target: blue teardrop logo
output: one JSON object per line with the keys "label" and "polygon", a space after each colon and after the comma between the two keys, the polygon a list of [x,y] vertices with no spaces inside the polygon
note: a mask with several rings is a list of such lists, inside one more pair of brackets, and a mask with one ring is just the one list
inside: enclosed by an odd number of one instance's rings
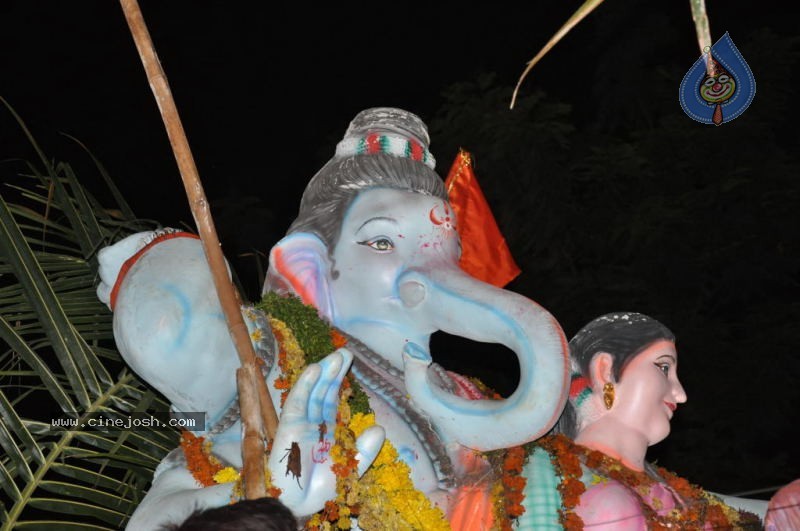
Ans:
{"label": "blue teardrop logo", "polygon": [[693,119],[701,123],[719,125],[730,121],[741,115],[750,105],[756,93],[756,84],[751,70],[727,32],[714,44],[708,53],[704,53],[693,65],[681,82],[679,93],[679,101],[685,113]]}

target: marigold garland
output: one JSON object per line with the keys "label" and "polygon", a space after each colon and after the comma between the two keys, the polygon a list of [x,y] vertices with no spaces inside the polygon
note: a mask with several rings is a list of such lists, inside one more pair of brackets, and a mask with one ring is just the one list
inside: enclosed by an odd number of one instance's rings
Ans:
{"label": "marigold garland", "polygon": [[485,453],[484,457],[491,463],[495,478],[490,492],[493,503],[494,521],[492,529],[503,531],[511,531],[520,516],[526,511],[522,503],[525,497],[525,487],[528,480],[521,474],[529,455],[528,449],[524,446],[518,446]]}
{"label": "marigold garland", "polygon": [[[372,465],[360,480],[359,486],[361,490],[361,511],[359,517],[359,526],[365,529],[379,529],[386,528],[386,523],[391,521],[393,530],[403,530],[450,531],[450,525],[441,509],[433,505],[425,495],[415,488],[411,480],[411,471],[409,466],[400,459],[396,450],[390,441],[386,440],[378,455]],[[359,436],[365,429],[375,424],[374,414],[359,414],[354,414],[349,428]]]}
{"label": "marigold garland", "polygon": [[[449,530],[450,526],[443,512],[412,485],[410,468],[401,460],[390,441],[386,441],[373,464],[359,481],[357,473],[355,438],[375,422],[374,415],[364,413],[362,404],[352,418],[348,400],[355,392],[364,395],[350,376],[343,383],[333,445],[331,449],[332,469],[337,477],[337,498],[326,502],[324,509],[307,521],[306,529],[325,531],[350,528],[350,516],[357,516],[363,528],[380,528],[390,521],[396,530]],[[638,495],[643,515],[652,530],[686,529],[759,527],[760,521],[756,515],[730,507],[716,497],[663,468],[658,468],[659,475],[677,496],[678,507],[662,515],[642,499],[657,481],[645,473],[631,470],[614,458],[576,444],[562,435],[544,437],[535,444],[547,450],[561,481],[558,487],[562,500],[560,522],[568,530],[583,530],[583,521],[574,511],[587,487],[582,483],[583,465],[626,486]],[[503,451],[501,477],[492,487],[495,510],[495,526],[505,531],[512,529],[512,524],[525,510],[522,504],[526,480],[521,471],[530,452],[524,447],[515,447]],[[204,487],[233,482],[241,484],[241,474],[231,467],[224,467],[211,451],[211,442],[184,430],[180,443],[187,462],[187,467],[197,482]],[[307,364],[306,355],[292,331],[283,321],[270,316],[270,325],[279,345],[278,362],[281,373],[273,384],[281,392],[281,404]],[[346,345],[346,338],[334,329],[325,327],[328,337],[321,341],[315,340],[314,345],[323,345],[315,358]],[[281,492],[266,476],[269,496],[278,497]],[[480,382],[475,381],[485,394],[494,398],[500,397]],[[292,309],[293,314],[308,318],[308,313]],[[304,326],[303,330],[319,330],[318,325]],[[363,403],[365,397],[359,396],[359,403]],[[270,306],[278,304],[274,298]]]}
{"label": "marigold garland", "polygon": [[[364,394],[351,375],[343,381],[334,437],[335,443],[330,449],[331,469],[337,477],[337,499],[327,501],[323,510],[311,517],[306,523],[306,529],[324,531],[350,528],[350,516],[358,516],[360,525],[363,529],[381,529],[389,520],[396,529],[450,530],[450,526],[443,512],[432,504],[428,498],[414,487],[410,477],[410,468],[398,456],[390,442],[386,441],[375,461],[362,478],[358,479],[355,439],[368,427],[375,423]],[[282,373],[274,385],[286,394],[310,360],[302,350],[301,341],[296,340],[292,329],[274,316],[270,316],[270,323],[279,345],[279,367]],[[296,308],[297,300],[290,298],[280,300],[273,297],[269,301],[269,308],[283,315],[291,314],[306,319],[312,319],[311,313]],[[327,328],[332,351],[346,345],[346,338],[335,329]],[[303,330],[320,330],[318,326],[299,323]],[[291,309],[280,308],[285,303]],[[313,339],[308,337],[304,340],[310,343]],[[319,320],[315,311],[312,318]]]}
{"label": "marigold garland", "polygon": [[347,343],[347,339],[340,332],[335,329],[331,329],[330,335],[331,339],[334,349],[338,349],[344,347]]}
{"label": "marigold garland", "polygon": [[[349,419],[350,411],[348,400],[353,392],[349,376],[343,382],[340,394],[340,402],[337,414],[337,425],[333,435],[335,443],[329,452],[332,462],[331,469],[337,477],[337,496],[335,500],[329,500],[322,511],[312,516],[305,524],[308,530],[323,531],[334,529],[350,529],[350,516],[353,512],[352,507],[355,503],[358,482],[355,438],[343,419]],[[280,376],[275,380],[274,387],[282,391],[280,404],[283,405],[289,392],[307,365],[308,361],[299,341],[286,323],[270,315],[269,322],[279,346],[279,360]],[[329,335],[330,352],[346,344],[346,338],[331,328],[323,328]],[[304,325],[304,329],[320,330],[319,327]],[[296,301],[287,298],[288,304],[296,305]],[[271,304],[273,308],[280,302],[272,299]],[[319,346],[319,340],[312,343]],[[295,311],[295,315],[304,313]],[[319,320],[315,313],[314,318]]]}
{"label": "marigold garland", "polygon": [[213,479],[216,484],[230,483],[239,481],[241,479],[240,472],[233,467],[229,466],[222,469],[213,475]]}
{"label": "marigold garland", "polygon": [[290,390],[296,382],[306,365],[304,353],[294,335],[284,322],[270,316],[269,322],[279,346],[278,361],[279,368],[281,369],[280,376],[275,380],[274,387],[281,391],[281,406],[283,406]]}
{"label": "marigold garland", "polygon": [[[441,510],[434,507],[425,495],[415,489],[410,479],[410,469],[397,455],[390,443],[385,443],[378,457],[364,477],[358,479],[355,439],[365,429],[374,423],[374,416],[358,412],[352,420],[348,400],[352,393],[353,382],[349,376],[343,382],[334,437],[335,443],[330,450],[331,468],[337,478],[337,496],[335,500],[329,500],[322,511],[312,516],[306,523],[306,529],[317,531],[350,529],[350,516],[358,516],[363,528],[373,528],[368,523],[392,521],[397,529],[415,529],[450,530],[449,525]],[[297,354],[299,346],[291,341],[294,334],[281,322],[271,317],[270,322],[280,343],[280,351],[286,353],[280,367],[292,375],[281,380],[287,382],[290,388],[305,366],[305,359]],[[342,345],[347,340],[342,336],[331,333],[333,345]]]}
{"label": "marigold garland", "polygon": [[198,483],[204,487],[216,485],[215,476],[225,468],[220,462],[211,452],[211,442],[206,440],[201,436],[195,436],[192,432],[184,431],[181,434],[180,444],[187,462],[187,468]]}
{"label": "marigold garland", "polygon": [[[491,495],[494,501],[494,527],[503,531],[511,531],[518,518],[526,511],[522,503],[525,498],[525,487],[528,480],[521,474],[530,454],[533,450],[534,446],[518,446],[487,453],[485,457],[491,462],[496,462],[498,454],[502,461],[500,468],[499,480],[495,481],[491,491]],[[500,400],[502,396],[486,385],[478,378],[471,377],[469,379],[483,395],[491,399]]]}
{"label": "marigold garland", "polygon": [[508,517],[506,510],[507,502],[505,496],[505,488],[502,479],[499,481],[494,481],[491,488],[490,493],[493,509],[493,530],[506,531],[513,531],[513,520]]}
{"label": "marigold garland", "polygon": [[[331,449],[330,454],[332,461],[331,469],[337,477],[335,501],[328,501],[320,515],[329,526],[324,529],[350,529],[350,517],[358,513],[357,506],[360,486],[357,468],[359,463],[356,457],[357,450],[355,444],[356,436],[348,426],[350,419],[350,409],[348,401],[351,394],[350,375],[342,383],[339,407],[337,413],[337,421],[334,436],[335,443]],[[310,530],[315,527],[306,525]]]}
{"label": "marigold garland", "polygon": [[505,488],[506,511],[507,516],[512,519],[516,519],[524,513],[525,509],[522,504],[525,496],[524,491],[526,483],[526,479],[522,474],[523,469],[527,456],[525,449],[519,446],[510,448],[506,450],[506,457],[503,466],[503,484]]}
{"label": "marigold garland", "polygon": [[677,507],[664,514],[660,514],[643,499],[659,481],[646,473],[632,470],[618,460],[598,451],[576,444],[562,434],[541,439],[536,443],[548,452],[556,472],[561,478],[559,489],[562,499],[562,507],[559,520],[565,529],[583,530],[583,522],[574,510],[586,488],[581,479],[583,473],[582,464],[602,477],[613,479],[637,494],[642,512],[649,529],[658,531],[667,529],[702,530],[709,526],[713,529],[725,529],[760,528],[760,518],[751,513],[734,509],[718,498],[663,468],[656,469],[664,482],[676,495]]}
{"label": "marigold garland", "polygon": [[[396,530],[450,530],[450,525],[444,513],[412,484],[410,467],[401,460],[390,441],[385,442],[375,461],[362,478],[358,478],[355,439],[367,428],[375,424],[374,416],[370,411],[366,395],[350,374],[342,384],[333,445],[330,450],[331,468],[337,477],[336,498],[325,503],[325,507],[306,522],[306,529],[317,531],[332,531],[351,528],[351,517],[357,516],[363,529],[381,529],[389,521]],[[321,321],[315,311],[300,308],[301,304],[297,298],[278,298],[271,296],[260,306],[269,311],[269,322],[279,346],[277,363],[281,373],[272,384],[281,392],[281,405],[285,402],[289,392],[307,365],[346,345],[346,337],[333,328],[307,322],[313,320]],[[511,530],[514,520],[525,511],[523,506],[525,479],[521,474],[528,452],[524,447],[516,447],[493,454],[500,459],[499,474],[491,489],[495,510],[495,529]],[[225,468],[211,453],[211,442],[185,431],[181,441],[189,470],[200,484],[208,486],[226,482],[236,482],[241,485],[241,473],[230,467]],[[302,330],[303,340],[296,336],[291,326],[275,316],[273,312],[285,316]],[[282,491],[273,486],[267,469],[266,483],[269,496],[278,497]],[[314,354],[308,357],[301,344],[314,345]],[[500,397],[478,382],[485,394]],[[314,338],[324,330],[326,338]]]}

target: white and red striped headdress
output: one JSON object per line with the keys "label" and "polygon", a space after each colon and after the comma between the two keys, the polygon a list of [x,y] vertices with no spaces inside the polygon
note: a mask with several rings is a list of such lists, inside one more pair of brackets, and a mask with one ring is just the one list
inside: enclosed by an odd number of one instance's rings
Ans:
{"label": "white and red striped headdress", "polygon": [[435,169],[435,159],[428,149],[429,140],[424,123],[416,115],[400,109],[392,108],[374,108],[361,112],[351,123],[342,141],[337,144],[336,156],[341,158],[356,155],[384,153],[398,157],[407,158],[423,163],[431,169]]}

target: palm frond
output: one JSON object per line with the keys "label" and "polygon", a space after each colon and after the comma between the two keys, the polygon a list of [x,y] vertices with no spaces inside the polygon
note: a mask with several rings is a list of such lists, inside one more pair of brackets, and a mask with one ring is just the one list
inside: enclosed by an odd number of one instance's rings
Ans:
{"label": "palm frond", "polygon": [[[95,296],[97,250],[145,226],[133,216],[126,202],[105,209],[80,183],[69,164],[49,162],[19,118],[18,121],[39,154],[39,164],[30,163],[0,195],[0,336],[4,342],[0,358],[0,529],[116,529],[123,526],[143,496],[156,464],[178,443],[175,431],[141,427],[129,430],[94,428],[87,421],[100,415],[110,419],[138,413],[165,412],[169,405],[128,371],[114,347],[111,313]],[[122,198],[98,163],[114,197]],[[75,423],[70,428],[53,425],[56,418]]]}

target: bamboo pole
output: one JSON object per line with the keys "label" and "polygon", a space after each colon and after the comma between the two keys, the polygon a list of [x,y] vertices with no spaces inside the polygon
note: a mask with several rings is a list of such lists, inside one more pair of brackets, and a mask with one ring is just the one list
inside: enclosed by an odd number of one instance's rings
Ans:
{"label": "bamboo pole", "polygon": [[180,172],[193,215],[213,277],[214,283],[231,335],[242,365],[237,374],[239,389],[241,414],[247,445],[243,445],[243,457],[245,476],[245,494],[247,499],[266,497],[266,487],[264,477],[265,427],[269,437],[274,437],[277,426],[277,416],[266,389],[266,385],[256,362],[256,358],[248,331],[241,314],[239,298],[229,276],[209,207],[187,139],[165,75],[157,56],[137,0],[120,0],[123,10],[161,114]]}
{"label": "bamboo pole", "polygon": [[714,75],[713,61],[711,53],[711,45],[712,47],[709,21],[704,0],[690,0],[690,4],[692,16],[696,31],[698,43],[701,53],[706,55],[706,69],[708,75]]}

